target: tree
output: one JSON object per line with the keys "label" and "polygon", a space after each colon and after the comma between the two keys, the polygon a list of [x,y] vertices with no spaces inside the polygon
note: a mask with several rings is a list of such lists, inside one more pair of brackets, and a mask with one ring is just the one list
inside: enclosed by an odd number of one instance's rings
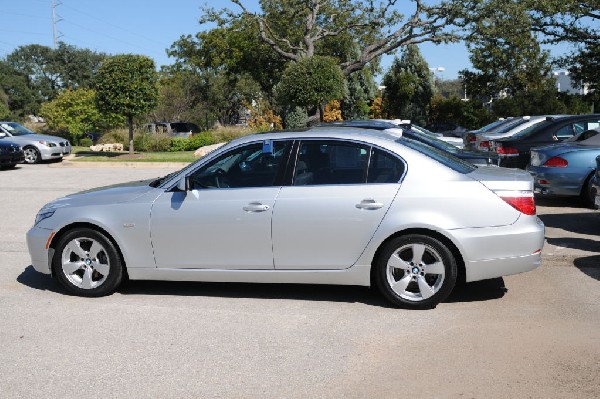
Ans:
{"label": "tree", "polygon": [[7,95],[6,102],[12,118],[22,118],[28,115],[37,113],[42,100],[41,95],[32,89],[32,85],[28,76],[18,71],[8,63],[0,60],[0,89]]}
{"label": "tree", "polygon": [[390,69],[383,78],[384,92],[384,108],[386,113],[395,118],[409,119],[415,123],[423,124],[427,123],[427,110],[430,105],[431,99],[433,95],[433,85],[432,76],[427,63],[422,56],[417,46],[411,45],[405,48],[401,58],[396,57]]}
{"label": "tree", "polygon": [[503,93],[510,95],[514,95],[519,92],[531,90],[542,90],[551,86],[552,82],[550,76],[551,69],[548,52],[541,50],[540,44],[536,36],[532,31],[532,20],[525,5],[519,0],[483,0],[470,3],[471,22],[469,26],[471,31],[466,38],[468,48],[471,54],[470,59],[475,71],[463,70],[461,74],[471,94],[491,98]]}
{"label": "tree", "polygon": [[133,155],[133,117],[149,112],[156,106],[158,93],[157,88],[157,74],[153,60],[145,56],[139,55],[126,54],[109,57],[100,66],[96,79],[97,103],[100,110],[104,112],[123,115],[127,118],[129,129],[129,152]]}
{"label": "tree", "polygon": [[96,103],[96,94],[93,89],[85,88],[72,90],[68,89],[64,91],[52,101],[44,103],[41,108],[40,113],[46,120],[50,129],[71,134],[75,142],[85,133],[108,129],[123,125],[126,122],[123,116],[112,113],[101,113],[98,109]]}
{"label": "tree", "polygon": [[52,100],[63,90],[67,88],[90,87],[93,77],[105,55],[101,53],[97,53],[87,49],[82,49],[60,42],[56,50],[46,46],[35,44],[20,46],[6,57],[6,62],[21,74],[28,77],[28,82],[33,90],[44,100]]}
{"label": "tree", "polygon": [[0,88],[0,120],[5,120],[9,118],[10,114],[10,110],[8,106],[8,97],[2,88],[1,86]]}
{"label": "tree", "polygon": [[370,62],[403,46],[425,42],[441,43],[456,40],[454,33],[447,28],[457,20],[459,8],[455,1],[443,1],[435,5],[428,5],[422,0],[411,0],[412,8],[406,16],[396,9],[396,0],[388,0],[377,2],[370,0],[261,0],[262,13],[252,13],[245,6],[242,0],[230,0],[241,9],[241,15],[229,10],[216,11],[208,9],[207,13],[213,21],[235,20],[245,16],[255,21],[261,40],[270,46],[272,50],[285,59],[297,62],[304,58],[325,53],[319,53],[319,46],[325,41],[345,36],[350,37],[360,50],[356,56],[348,60],[340,60],[340,66],[346,76],[363,68]]}
{"label": "tree", "polygon": [[284,104],[295,106],[313,106],[320,110],[319,114],[322,120],[324,106],[328,101],[343,98],[345,87],[345,79],[341,69],[332,57],[313,56],[302,59],[294,63],[290,63],[282,75],[281,80],[277,88],[278,94]]}

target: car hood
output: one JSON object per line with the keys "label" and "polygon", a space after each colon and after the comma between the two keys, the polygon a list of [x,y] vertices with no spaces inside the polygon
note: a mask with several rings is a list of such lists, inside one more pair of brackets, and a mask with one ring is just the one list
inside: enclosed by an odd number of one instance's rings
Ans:
{"label": "car hood", "polygon": [[58,143],[60,142],[67,141],[67,140],[57,136],[44,135],[38,134],[29,134],[25,135],[17,136],[6,137],[12,140],[21,142],[42,141],[46,141]]}
{"label": "car hood", "polygon": [[56,200],[46,205],[45,208],[55,208],[67,206],[79,206],[100,205],[117,204],[132,201],[141,196],[156,189],[148,185],[154,179],[147,180],[131,182],[96,188],[72,194]]}
{"label": "car hood", "polygon": [[478,181],[492,191],[500,191],[504,190],[517,191],[533,191],[533,179],[530,173],[523,170],[498,167],[480,167],[468,174],[468,176]]}

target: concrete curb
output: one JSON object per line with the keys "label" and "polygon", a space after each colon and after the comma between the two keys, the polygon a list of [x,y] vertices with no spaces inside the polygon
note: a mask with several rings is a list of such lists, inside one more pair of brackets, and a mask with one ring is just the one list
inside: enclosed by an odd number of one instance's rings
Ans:
{"label": "concrete curb", "polygon": [[75,161],[71,161],[76,157],[72,154],[63,158],[62,162],[52,163],[47,166],[52,167],[93,168],[166,168],[175,169],[182,168],[190,164],[189,163],[181,162],[134,162],[136,161],[128,162],[97,162]]}

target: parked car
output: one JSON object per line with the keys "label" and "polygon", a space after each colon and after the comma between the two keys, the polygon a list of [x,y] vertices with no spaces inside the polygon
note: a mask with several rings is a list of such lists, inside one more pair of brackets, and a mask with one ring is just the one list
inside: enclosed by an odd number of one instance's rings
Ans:
{"label": "parked car", "polygon": [[451,122],[437,122],[426,125],[425,128],[428,130],[435,133],[439,133],[445,136],[449,136],[461,138],[468,130],[468,129],[455,123]]}
{"label": "parked car", "polygon": [[62,157],[71,153],[71,145],[68,140],[55,136],[37,134],[15,122],[0,122],[0,131],[8,136],[4,139],[18,145],[23,148],[24,154],[24,162],[30,164],[38,163],[43,160],[62,160]]}
{"label": "parked car", "polygon": [[394,120],[382,119],[371,119],[369,120],[362,120],[350,121],[353,122],[363,122],[367,124],[374,122],[380,122],[384,123],[391,124],[402,129],[408,130],[412,130],[419,133],[426,135],[451,144],[459,148],[464,148],[463,139],[451,136],[445,136],[440,133],[435,133],[428,130],[418,125],[412,124],[410,120],[392,119]]}
{"label": "parked car", "polygon": [[488,124],[478,129],[469,131],[464,133],[462,137],[464,143],[464,147],[468,149],[474,149],[474,144],[476,140],[476,135],[485,133],[489,133],[497,130],[505,126],[520,122],[513,117],[508,118],[502,118]]}
{"label": "parked car", "polygon": [[491,142],[498,139],[511,137],[530,127],[538,124],[550,117],[558,117],[556,116],[549,116],[545,115],[543,116],[527,116],[515,118],[513,119],[513,123],[506,124],[496,129],[491,132],[474,135],[475,141],[471,141],[469,148],[471,148],[482,151],[489,151],[490,149]]}
{"label": "parked car", "polygon": [[448,153],[472,164],[478,166],[495,166],[498,162],[498,157],[495,153],[463,150],[447,142],[416,129],[411,124],[398,124],[393,122],[380,120],[358,120],[354,121],[334,122],[325,126],[352,127],[360,127],[366,129],[384,131],[397,138],[404,136],[404,137],[424,143],[437,149]]}
{"label": "parked car", "polygon": [[541,195],[564,196],[580,197],[587,206],[594,206],[595,196],[591,191],[591,180],[596,168],[596,157],[600,155],[600,128],[584,132],[577,137],[581,139],[563,143],[531,148],[531,162],[526,169],[534,176],[534,191]]}
{"label": "parked car", "polygon": [[600,114],[582,115],[551,118],[548,118],[542,122],[525,129],[511,137],[491,141],[490,146],[500,157],[500,165],[505,167],[518,168],[525,168],[529,162],[531,148],[559,142],[563,141],[581,133],[586,130],[590,130],[600,126]]}
{"label": "parked car", "polygon": [[192,135],[201,131],[199,127],[193,123],[185,122],[157,122],[153,123],[150,123],[143,126],[144,130],[149,133],[164,133],[170,136],[175,137],[180,137],[187,138],[192,136]]}
{"label": "parked car", "polygon": [[5,133],[0,131],[0,168],[3,169],[9,168],[13,168],[19,163],[24,162],[24,156],[23,149],[18,145],[4,139],[8,135]]}
{"label": "parked car", "polygon": [[596,167],[595,172],[592,177],[590,187],[590,191],[589,196],[595,198],[594,202],[595,208],[600,208],[600,155],[596,159]]}
{"label": "parked car", "polygon": [[282,132],[251,135],[236,139],[179,171],[149,182],[139,182],[70,195],[45,205],[38,213],[34,225],[26,235],[33,266],[40,272],[54,275],[69,293],[85,296],[108,295],[117,289],[126,275],[133,280],[148,280],[375,285],[393,304],[410,308],[429,308],[446,299],[460,275],[470,282],[533,270],[540,264],[544,235],[544,224],[536,217],[532,177],[527,172],[474,166],[444,152],[405,137],[398,139],[382,131],[350,128],[321,128],[298,132]]}

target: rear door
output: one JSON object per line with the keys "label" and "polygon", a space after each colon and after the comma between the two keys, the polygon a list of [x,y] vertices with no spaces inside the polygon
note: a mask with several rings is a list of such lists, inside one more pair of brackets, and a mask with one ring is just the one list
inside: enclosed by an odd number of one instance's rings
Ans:
{"label": "rear door", "polygon": [[400,181],[405,169],[403,161],[391,154],[364,144],[337,141],[307,140],[300,143],[291,186],[284,186],[279,193],[273,215],[273,250],[276,269],[342,269],[350,267],[357,261],[381,222],[400,187]]}

